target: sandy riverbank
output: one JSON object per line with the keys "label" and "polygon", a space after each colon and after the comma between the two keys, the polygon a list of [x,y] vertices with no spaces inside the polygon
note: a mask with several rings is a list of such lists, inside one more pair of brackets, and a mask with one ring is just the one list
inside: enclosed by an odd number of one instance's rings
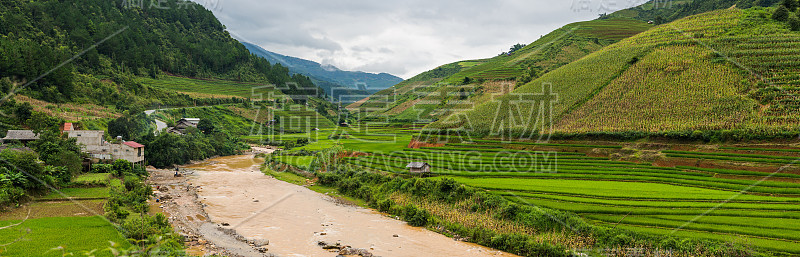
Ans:
{"label": "sandy riverbank", "polygon": [[[268,243],[269,253],[278,256],[337,256],[338,252],[322,249],[317,242],[338,243],[367,251],[376,256],[515,256],[506,253],[476,245],[457,241],[423,228],[417,228],[368,209],[343,204],[328,196],[314,192],[304,187],[284,182],[262,174],[258,169],[261,160],[248,155],[217,158],[185,168],[192,171],[182,179],[189,189],[196,192],[197,200],[192,200],[193,191],[187,196],[173,199],[174,204],[166,204],[165,211],[171,214],[173,224],[177,229],[189,231],[201,237],[194,243],[203,246],[208,253],[218,251],[246,256],[259,251],[246,242]],[[213,232],[222,228],[236,230],[233,236],[206,237],[203,227]],[[245,242],[222,244],[216,242],[228,238],[235,238],[237,234],[247,238]],[[170,178],[161,178],[165,183]],[[238,249],[247,246],[252,249]]]}

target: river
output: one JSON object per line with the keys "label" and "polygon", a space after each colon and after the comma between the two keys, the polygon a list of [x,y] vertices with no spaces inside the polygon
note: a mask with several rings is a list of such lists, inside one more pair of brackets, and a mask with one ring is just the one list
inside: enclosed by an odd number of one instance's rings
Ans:
{"label": "river", "polygon": [[473,244],[457,241],[437,233],[412,226],[369,209],[343,204],[328,196],[310,190],[304,187],[281,181],[261,173],[258,168],[263,160],[247,155],[216,158],[199,164],[185,167],[194,171],[188,178],[191,184],[198,187],[197,194],[211,222],[218,224],[226,224],[248,239],[269,240],[269,253],[279,256],[337,256],[336,252],[330,252],[317,245],[320,240],[365,249],[377,256],[516,256]]}

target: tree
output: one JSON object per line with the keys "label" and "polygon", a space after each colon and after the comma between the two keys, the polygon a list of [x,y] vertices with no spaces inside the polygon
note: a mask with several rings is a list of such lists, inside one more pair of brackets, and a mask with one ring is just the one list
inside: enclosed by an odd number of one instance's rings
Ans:
{"label": "tree", "polygon": [[149,132],[149,126],[148,122],[150,122],[152,118],[147,117],[143,112],[137,112],[133,115],[126,115],[109,122],[108,127],[109,136],[113,137],[122,136],[126,140],[134,140]]}
{"label": "tree", "polygon": [[779,21],[785,22],[788,20],[790,13],[788,9],[783,5],[780,5],[775,11],[772,16],[773,19]]}
{"label": "tree", "polygon": [[33,112],[30,116],[26,121],[26,125],[34,131],[35,133],[40,134],[48,130],[53,131],[60,131],[60,125],[62,124],[62,120],[52,117],[51,117],[44,113],[38,112]]}
{"label": "tree", "polygon": [[510,49],[509,53],[513,53],[514,52],[522,49],[526,46],[525,44],[521,44],[517,43],[518,44],[513,45]]}
{"label": "tree", "polygon": [[782,0],[780,4],[780,5],[785,7],[790,11],[792,12],[797,9],[798,5],[798,4],[797,0]]}
{"label": "tree", "polygon": [[0,171],[7,175],[7,178],[10,179],[13,185],[27,189],[40,189],[45,186],[35,180],[46,180],[43,167],[37,159],[37,155],[35,152],[27,150],[17,150],[5,149],[0,154]]}
{"label": "tree", "polygon": [[756,0],[753,5],[755,6],[764,7],[769,7],[773,6],[776,2],[779,2],[776,0]]}
{"label": "tree", "polygon": [[60,167],[65,167],[70,176],[79,173],[82,168],[81,148],[76,143],[76,139],[72,138],[67,138],[66,134],[61,133],[59,130],[46,130],[40,134],[40,139],[31,143],[31,147],[39,154],[39,157],[45,164]]}
{"label": "tree", "polygon": [[17,105],[15,110],[14,111],[15,116],[21,121],[25,121],[31,118],[32,112],[33,114],[33,109],[29,102],[25,102],[24,103]]}
{"label": "tree", "polygon": [[788,23],[792,31],[800,31],[800,18],[796,14],[794,15],[790,15],[792,16],[788,19]]}
{"label": "tree", "polygon": [[210,134],[214,132],[216,130],[216,126],[213,123],[213,122],[208,119],[201,119],[197,126],[197,130],[198,128],[202,133],[206,134]]}
{"label": "tree", "polygon": [[660,25],[664,23],[665,23],[665,19],[660,15],[659,15],[655,17],[654,21],[655,25]]}

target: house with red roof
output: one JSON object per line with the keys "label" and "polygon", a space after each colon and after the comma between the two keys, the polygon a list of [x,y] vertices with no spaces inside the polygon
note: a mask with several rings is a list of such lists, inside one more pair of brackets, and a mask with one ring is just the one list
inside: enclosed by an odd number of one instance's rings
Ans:
{"label": "house with red roof", "polygon": [[129,161],[133,163],[139,163],[144,161],[144,145],[138,143],[133,141],[126,141],[118,145],[120,150],[111,154],[114,156],[114,159],[124,159]]}
{"label": "house with red roof", "polygon": [[79,144],[84,152],[90,153],[93,159],[102,160],[111,160],[124,159],[134,163],[144,163],[144,145],[131,141],[122,141],[118,143],[109,142],[104,139],[105,131],[101,130],[74,130],[72,123],[65,123],[63,127],[63,131],[70,138],[75,138],[77,144]]}

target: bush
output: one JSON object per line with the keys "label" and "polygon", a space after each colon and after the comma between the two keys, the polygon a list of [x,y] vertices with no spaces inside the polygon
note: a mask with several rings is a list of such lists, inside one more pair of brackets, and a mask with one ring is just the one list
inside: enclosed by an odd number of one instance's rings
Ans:
{"label": "bush", "polygon": [[138,240],[142,240],[147,239],[151,235],[158,234],[159,230],[159,226],[156,222],[155,218],[151,216],[147,215],[132,215],[127,217],[121,225],[122,231],[126,238],[130,238]]}
{"label": "bush", "polygon": [[426,210],[422,209],[418,209],[413,205],[409,205],[404,208],[403,213],[404,220],[406,220],[409,225],[413,226],[422,227],[427,225],[430,214]]}
{"label": "bush", "polygon": [[113,166],[110,164],[92,164],[90,173],[112,173],[113,171]]}
{"label": "bush", "polygon": [[779,21],[785,22],[789,19],[790,13],[790,12],[785,6],[781,5],[775,11],[772,16],[773,19]]}
{"label": "bush", "polygon": [[113,162],[112,167],[112,172],[115,176],[120,177],[121,177],[125,176],[129,174],[133,174],[133,170],[132,163],[126,160],[122,159],[118,159]]}
{"label": "bush", "polygon": [[793,15],[788,19],[788,23],[792,31],[800,31],[800,19],[797,15]]}

